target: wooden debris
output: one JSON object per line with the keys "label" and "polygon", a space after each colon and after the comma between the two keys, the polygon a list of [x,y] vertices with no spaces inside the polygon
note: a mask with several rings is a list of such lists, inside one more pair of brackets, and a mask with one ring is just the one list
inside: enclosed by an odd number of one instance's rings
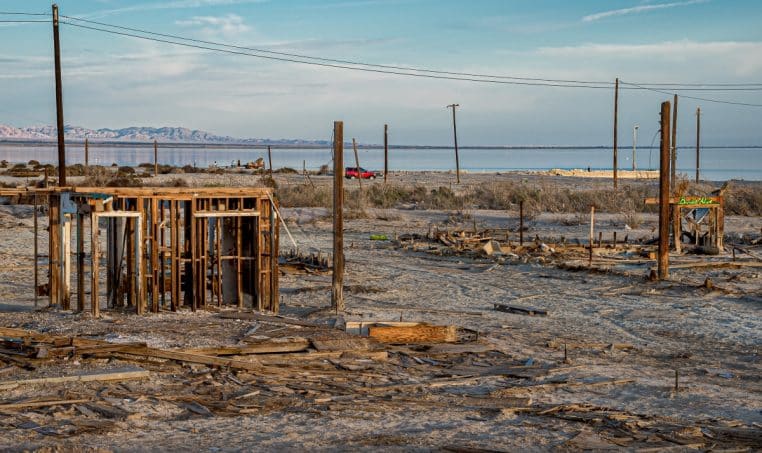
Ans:
{"label": "wooden debris", "polygon": [[498,311],[517,314],[522,314],[532,316],[547,316],[548,312],[546,310],[529,307],[523,307],[507,305],[496,303],[494,305],[494,309]]}
{"label": "wooden debris", "polygon": [[310,340],[314,348],[318,351],[365,351],[376,347],[377,343],[368,338],[348,337],[346,338],[311,338]]}
{"label": "wooden debris", "polygon": [[5,389],[14,388],[21,385],[46,384],[74,382],[111,381],[120,381],[134,379],[140,379],[149,377],[149,371],[138,368],[130,368],[104,372],[55,377],[38,378],[0,382],[0,389]]}
{"label": "wooden debris", "polygon": [[77,404],[89,402],[89,399],[70,399],[68,400],[58,400],[36,401],[32,401],[16,403],[0,404],[0,412],[9,410],[28,409],[46,407]]}
{"label": "wooden debris", "polygon": [[422,323],[417,323],[413,325],[389,325],[395,323],[381,323],[368,326],[368,336],[383,343],[396,344],[448,343],[453,343],[458,340],[455,326],[434,326]]}
{"label": "wooden debris", "polygon": [[257,354],[285,353],[302,352],[307,350],[311,344],[308,339],[300,337],[285,338],[273,339],[244,346],[232,346],[190,349],[181,351],[186,353],[193,354],[212,356],[246,355]]}

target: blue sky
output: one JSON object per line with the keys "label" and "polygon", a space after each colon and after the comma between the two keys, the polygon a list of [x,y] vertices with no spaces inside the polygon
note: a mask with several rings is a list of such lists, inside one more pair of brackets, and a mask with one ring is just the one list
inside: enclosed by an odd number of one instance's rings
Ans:
{"label": "blue sky", "polygon": [[[173,0],[160,2],[147,0],[60,0],[61,14],[194,38],[330,58],[452,71],[561,79],[613,81],[615,77],[642,83],[762,83],[762,3],[757,0],[570,1],[464,0]],[[241,137],[329,139],[333,120],[345,121],[345,135],[363,142],[380,143],[384,123],[388,123],[393,144],[450,144],[452,119],[445,105],[459,102],[458,130],[461,145],[611,144],[613,91],[468,83],[339,70],[216,53],[100,33],[63,25],[61,32],[66,123],[87,127],[182,126]],[[54,123],[51,26],[47,24],[0,24],[0,123],[18,126]],[[762,144],[762,109],[680,99],[678,144],[694,144],[695,108],[702,106],[702,142],[708,145]],[[629,143],[633,124],[640,124],[640,142],[649,142],[657,129],[659,103],[670,96],[651,92],[623,91],[620,96],[620,143]],[[695,96],[762,104],[762,92],[687,93]],[[0,5],[2,11],[50,12],[49,2],[5,0]]]}

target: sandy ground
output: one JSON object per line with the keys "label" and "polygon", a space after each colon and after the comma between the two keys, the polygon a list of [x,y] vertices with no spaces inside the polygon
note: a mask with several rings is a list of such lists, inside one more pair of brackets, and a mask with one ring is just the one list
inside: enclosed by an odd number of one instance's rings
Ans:
{"label": "sandy ground", "polygon": [[[369,218],[346,220],[346,320],[425,321],[437,324],[452,324],[479,332],[479,339],[501,355],[478,355],[468,360],[495,363],[531,363],[555,370],[539,384],[561,376],[572,382],[591,382],[603,379],[632,380],[624,384],[598,387],[571,387],[526,394],[538,405],[583,404],[689,426],[711,424],[762,431],[762,277],[762,267],[684,269],[673,273],[669,282],[646,282],[648,263],[605,273],[573,272],[547,265],[464,256],[441,256],[390,241],[370,241],[369,234],[425,234],[431,228],[516,227],[516,213],[501,211],[473,211],[470,218],[460,218],[447,211],[371,210]],[[416,400],[374,407],[358,395],[355,404],[337,411],[296,404],[297,397],[285,391],[281,408],[248,415],[198,417],[171,406],[144,406],[145,400],[125,398],[122,404],[145,415],[120,421],[103,432],[82,432],[72,436],[50,435],[39,429],[25,429],[0,423],[0,448],[10,450],[56,447],[65,449],[234,451],[251,449],[416,450],[478,448],[503,451],[585,448],[589,443],[574,443],[599,425],[565,419],[420,404]],[[221,320],[210,313],[166,313],[144,317],[107,311],[103,319],[52,310],[33,312],[31,208],[24,206],[0,206],[0,326],[25,328],[65,335],[78,334],[119,341],[141,340],[157,347],[194,347],[230,344],[238,333],[253,328],[256,321]],[[332,316],[321,310],[330,305],[330,274],[281,276],[282,313],[326,322]],[[291,208],[282,212],[301,250],[331,251],[331,225],[323,208]],[[549,241],[560,236],[586,238],[589,226],[575,222],[576,215],[543,214],[531,222],[527,235]],[[1,397],[4,401],[69,391],[125,393],[118,383],[18,389]],[[438,399],[459,392],[484,396],[514,384],[497,378],[466,388],[430,389]],[[761,218],[729,217],[725,231],[730,237],[759,236]],[[546,318],[493,311],[493,303],[533,306],[550,312]],[[605,238],[615,230],[623,237],[626,230],[620,216],[613,214],[598,218]],[[155,378],[139,387],[161,393],[163,385],[179,385],[170,373],[157,370]],[[626,231],[633,239],[651,239],[656,218],[646,215],[639,229]],[[453,177],[446,174],[398,176],[436,186]],[[496,179],[535,178],[531,175],[465,175],[465,184]],[[40,426],[50,425],[56,416],[29,411],[23,415]],[[447,375],[447,369],[428,363],[416,365],[436,376]],[[611,437],[600,435],[598,448],[617,448]],[[710,291],[700,286],[708,275],[721,290]],[[572,184],[587,187],[598,183],[571,178]],[[382,369],[400,369],[399,356]],[[291,247],[288,236],[281,234],[281,250]],[[673,392],[675,370],[679,371],[680,391]],[[301,176],[290,176],[280,183],[301,183]],[[563,343],[568,345],[568,362],[563,364]],[[71,371],[82,365],[68,363],[64,368]],[[669,447],[688,449],[677,441]],[[5,372],[3,379],[22,376]],[[237,176],[203,175],[223,179]],[[622,343],[628,348],[606,347]]]}

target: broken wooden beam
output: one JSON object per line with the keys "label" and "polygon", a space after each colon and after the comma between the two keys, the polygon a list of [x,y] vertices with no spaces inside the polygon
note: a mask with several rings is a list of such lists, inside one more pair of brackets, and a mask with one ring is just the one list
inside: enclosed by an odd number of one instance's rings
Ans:
{"label": "broken wooden beam", "polygon": [[400,326],[384,323],[382,324],[372,325],[368,327],[368,336],[382,343],[397,344],[446,343],[452,343],[457,341],[457,332],[455,326],[435,326],[421,323],[416,325]]}
{"label": "broken wooden beam", "polygon": [[520,314],[532,316],[547,316],[548,312],[546,310],[530,307],[526,307],[514,306],[496,303],[494,303],[494,310],[509,313]]}
{"label": "broken wooden beam", "polygon": [[7,389],[14,388],[21,385],[50,384],[72,382],[112,381],[120,381],[134,379],[140,379],[149,377],[149,371],[138,368],[131,368],[129,369],[123,369],[104,372],[81,374],[66,376],[38,378],[8,381],[0,382],[0,389]]}
{"label": "broken wooden beam", "polygon": [[256,354],[288,353],[301,352],[306,351],[310,345],[310,340],[300,337],[292,337],[294,338],[272,339],[259,343],[242,346],[229,346],[202,348],[184,350],[181,352],[211,356],[245,355]]}

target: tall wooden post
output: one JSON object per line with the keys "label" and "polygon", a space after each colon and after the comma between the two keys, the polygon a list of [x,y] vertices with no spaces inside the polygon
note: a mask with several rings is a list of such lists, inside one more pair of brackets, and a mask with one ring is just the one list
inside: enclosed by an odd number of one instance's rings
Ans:
{"label": "tall wooden post", "polygon": [[83,312],[85,305],[84,297],[85,292],[84,263],[84,228],[85,216],[83,213],[77,212],[76,217],[77,222],[76,227],[76,232],[77,258],[76,262],[77,266],[77,312]]}
{"label": "tall wooden post", "polygon": [[87,138],[85,138],[84,149],[84,162],[85,168],[89,168],[89,142]]}
{"label": "tall wooden post", "polygon": [[677,150],[676,139],[677,123],[678,101],[678,95],[675,93],[673,100],[672,113],[671,136],[670,182],[671,190],[674,190],[676,186],[676,168]]}
{"label": "tall wooden post", "polygon": [[699,106],[696,111],[696,125],[697,123],[696,132],[696,169],[695,180],[698,184],[700,177],[700,118],[701,112]]}
{"label": "tall wooden post", "polygon": [[154,140],[154,176],[158,176],[158,147],[157,140]]}
{"label": "tall wooden post", "polygon": [[343,185],[343,122],[337,120],[334,124],[334,182],[333,205],[333,264],[331,309],[337,312],[343,312],[345,308],[343,293],[344,259],[343,244],[343,204],[344,200]]}
{"label": "tall wooden post", "polygon": [[94,317],[99,317],[99,268],[100,248],[99,235],[98,218],[96,213],[91,213],[91,312]]}
{"label": "tall wooden post", "polygon": [[615,86],[614,109],[613,140],[613,183],[614,189],[618,189],[618,109],[619,87],[619,79],[616,77]]}
{"label": "tall wooden post", "polygon": [[384,127],[384,182],[386,183],[387,181],[388,169],[388,124],[385,124]]}
{"label": "tall wooden post", "polygon": [[38,197],[36,192],[34,195],[34,207],[33,216],[34,236],[33,244],[34,254],[34,305],[36,309],[38,305],[38,288],[39,282],[38,259],[39,252],[38,249]]}
{"label": "tall wooden post", "polygon": [[524,202],[523,200],[519,202],[519,240],[520,246],[523,246],[524,233]]}
{"label": "tall wooden post", "polygon": [[269,171],[269,175],[272,180],[273,171],[273,167],[271,150],[271,146],[269,144],[268,147],[268,151]]}
{"label": "tall wooden post", "polygon": [[460,181],[459,163],[458,146],[457,134],[456,121],[456,115],[455,111],[459,104],[452,104],[447,106],[447,107],[452,109],[453,123],[454,145],[455,152],[456,170],[456,181],[459,185]]}
{"label": "tall wooden post", "polygon": [[59,179],[58,185],[61,187],[66,186],[66,164],[65,153],[64,130],[61,67],[59,31],[59,14],[57,4],[52,4],[54,51],[55,92],[56,100],[57,128]]}
{"label": "tall wooden post", "polygon": [[589,266],[592,266],[593,253],[594,241],[595,210],[594,206],[591,206],[590,217],[590,221],[589,244]]}
{"label": "tall wooden post", "polygon": [[658,279],[663,280],[669,278],[669,240],[670,218],[670,138],[670,102],[666,101],[661,104],[661,130],[659,196],[659,235],[658,258]]}
{"label": "tall wooden post", "polygon": [[360,191],[360,195],[362,195],[362,185],[361,181],[362,179],[362,175],[360,171],[359,157],[358,154],[356,142],[355,138],[352,139],[353,144],[353,148],[356,166],[358,174],[358,184]]}

